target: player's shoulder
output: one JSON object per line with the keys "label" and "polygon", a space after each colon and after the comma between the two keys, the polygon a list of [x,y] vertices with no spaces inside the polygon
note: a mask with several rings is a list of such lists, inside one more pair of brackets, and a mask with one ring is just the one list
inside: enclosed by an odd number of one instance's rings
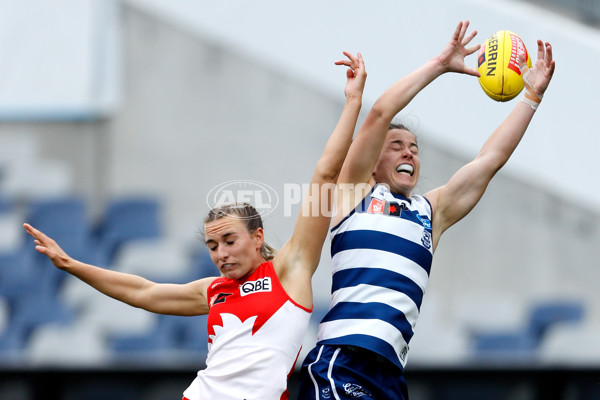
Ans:
{"label": "player's shoulder", "polygon": [[192,282],[192,283],[199,292],[204,293],[215,288],[217,282],[219,282],[227,278],[215,276],[213,277],[209,277],[201,278],[197,280]]}
{"label": "player's shoulder", "polygon": [[435,214],[440,196],[440,194],[443,190],[444,186],[440,186],[427,192],[420,196],[423,198],[428,202],[432,210],[432,214]]}

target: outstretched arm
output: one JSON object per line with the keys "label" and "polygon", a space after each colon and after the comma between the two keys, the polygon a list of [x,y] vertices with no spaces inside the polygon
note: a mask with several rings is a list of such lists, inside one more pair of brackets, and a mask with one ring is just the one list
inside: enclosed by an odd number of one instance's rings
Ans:
{"label": "outstretched arm", "polygon": [[204,278],[184,285],[172,284],[158,284],[138,276],[105,269],[78,261],[72,258],[51,238],[29,224],[24,224],[25,231],[33,237],[36,250],[40,253],[46,255],[56,267],[73,275],[106,295],[130,305],[156,313],[178,315],[199,315],[208,313],[208,306],[206,296],[206,290],[208,286],[215,278]]}
{"label": "outstretched arm", "polygon": [[518,102],[513,110],[487,140],[474,160],[463,167],[453,175],[447,184],[433,190],[425,195],[431,203],[434,211],[433,224],[434,248],[443,232],[468,214],[482,197],[489,183],[498,170],[507,162],[522,138],[545,92],[554,73],[555,65],[553,58],[551,45],[538,40],[538,52],[536,64],[530,70],[526,65],[524,57],[520,57],[520,66],[525,85],[525,94],[522,100]]}
{"label": "outstretched arm", "polygon": [[347,80],[345,88],[346,101],[340,118],[324,149],[323,153],[316,165],[308,192],[305,197],[291,238],[278,253],[274,260],[274,265],[280,280],[290,296],[301,304],[310,307],[312,303],[311,279],[319,263],[322,247],[326,237],[331,220],[333,188],[337,180],[353,136],[362,103],[362,96],[366,78],[366,72],[363,59],[359,52],[356,57],[347,52],[343,52],[347,58],[334,63],[348,67],[346,72]]}
{"label": "outstretched arm", "polygon": [[[479,76],[478,72],[474,69],[467,67],[464,62],[465,57],[477,51],[481,45],[467,47],[478,31],[473,31],[467,34],[469,22],[465,21],[458,24],[450,40],[439,55],[431,59],[419,68],[395,83],[382,94],[372,107],[358,133],[350,149],[340,176],[340,183],[360,184],[369,182],[374,167],[380,154],[389,125],[394,117],[424,88],[435,79],[446,72],[453,72]],[[349,209],[353,209],[355,204],[351,204]],[[348,207],[337,207],[342,210]]]}

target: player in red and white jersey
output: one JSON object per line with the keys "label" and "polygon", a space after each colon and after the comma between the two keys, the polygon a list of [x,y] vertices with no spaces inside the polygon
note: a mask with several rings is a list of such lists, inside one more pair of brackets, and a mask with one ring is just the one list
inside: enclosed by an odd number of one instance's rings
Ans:
{"label": "player in red and white jersey", "polygon": [[362,103],[362,97],[366,76],[362,55],[343,52],[347,58],[335,63],[347,67],[345,92],[346,100],[341,116],[317,164],[292,235],[279,251],[275,252],[265,243],[262,220],[255,208],[247,204],[232,204],[211,210],[204,222],[204,236],[212,260],[219,269],[221,277],[204,278],[185,284],[159,284],[138,276],[85,264],[68,256],[55,241],[28,224],[24,224],[25,229],[34,239],[37,251],[47,256],[56,267],[70,273],[106,295],[136,307],[156,313],[187,316],[208,314],[209,350],[205,369],[201,371],[183,395],[190,400],[272,400],[287,399],[287,379],[294,367],[303,339],[312,307],[312,292],[311,279],[319,263],[322,247],[330,224],[333,190],[320,190],[325,185],[335,184],[350,145]]}
{"label": "player in red and white jersey", "polygon": [[191,399],[200,398],[202,393],[212,393],[215,398],[261,399],[259,398],[288,399],[288,394],[286,388],[287,374],[292,372],[309,320],[311,310],[297,303],[289,297],[280,283],[274,270],[272,260],[262,264],[250,275],[240,280],[232,280],[224,277],[215,280],[208,288],[208,295],[210,308],[208,323],[209,343],[210,351],[206,361],[207,368],[199,372],[197,377],[184,394],[185,398]]}

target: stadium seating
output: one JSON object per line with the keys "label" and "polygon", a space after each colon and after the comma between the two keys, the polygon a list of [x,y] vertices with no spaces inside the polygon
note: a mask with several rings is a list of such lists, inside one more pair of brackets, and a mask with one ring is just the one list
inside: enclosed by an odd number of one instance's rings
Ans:
{"label": "stadium seating", "polygon": [[204,244],[199,244],[198,247],[192,250],[191,261],[191,274],[197,277],[196,279],[204,277],[217,276],[219,275],[219,271],[215,265],[212,261],[206,248]]}
{"label": "stadium seating", "polygon": [[119,250],[122,245],[132,240],[158,238],[163,235],[161,208],[160,200],[153,196],[134,196],[132,197],[118,197],[110,200],[101,219],[94,225],[94,234],[101,250],[101,265],[112,265]]}
{"label": "stadium seating", "polygon": [[[4,237],[10,238],[5,248],[0,249],[0,362],[19,359],[33,364],[65,363],[89,364],[128,361],[132,363],[175,358],[182,362],[203,360],[207,351],[206,317],[159,316],[118,302],[94,290],[84,283],[51,265],[47,258],[36,253],[20,222]],[[550,300],[533,303],[529,310],[518,299],[505,293],[475,293],[475,291],[453,299],[450,315],[443,300],[428,295],[409,352],[412,364],[450,365],[470,361],[527,362],[539,359],[551,363],[557,360],[563,346],[569,346],[569,338],[576,338],[590,347],[596,344],[594,330],[580,330],[578,325],[565,324],[585,321],[584,307],[578,300]],[[52,236],[74,258],[127,273],[137,274],[159,282],[183,283],[206,276],[218,275],[203,243],[182,242],[166,237],[162,228],[161,202],[153,196],[112,198],[94,225],[88,218],[88,203],[81,196],[37,197],[18,210],[10,200],[1,207],[0,216],[9,216],[13,224],[21,218]],[[329,304],[316,302],[301,358],[314,346],[318,324]],[[572,362],[600,360],[600,354],[573,347],[574,339],[570,339]],[[59,349],[69,342],[81,352]]]}
{"label": "stadium seating", "polygon": [[531,335],[524,329],[519,331],[499,332],[495,331],[475,333],[473,336],[473,344],[474,358],[480,361],[499,363],[524,363],[531,362],[535,354],[537,343]]}
{"label": "stadium seating", "polygon": [[582,322],[584,315],[584,306],[580,300],[571,300],[551,299],[553,300],[541,301],[534,305],[531,311],[528,328],[531,335],[538,344],[541,341],[548,330],[557,324],[573,323]]}
{"label": "stadium seating", "polygon": [[12,303],[25,294],[31,292],[33,288],[41,286],[42,284],[41,280],[37,279],[33,265],[31,261],[33,254],[31,250],[27,251],[23,248],[18,248],[8,252],[0,253],[0,294],[12,307]]}
{"label": "stadium seating", "polygon": [[59,196],[61,197],[37,198],[29,202],[26,220],[35,227],[38,227],[52,237],[79,236],[85,238],[89,235],[89,231],[87,217],[87,205],[84,198],[80,196]]}
{"label": "stadium seating", "polygon": [[3,204],[1,197],[0,200],[0,253],[5,253],[13,251],[22,244],[23,236],[22,237],[23,229],[22,225],[23,219],[22,215],[14,209],[10,203]]}
{"label": "stadium seating", "polygon": [[4,331],[8,324],[9,312],[9,310],[7,302],[2,298],[0,298],[0,333]]}
{"label": "stadium seating", "polygon": [[139,275],[153,280],[170,281],[178,280],[183,277],[187,277],[191,272],[190,258],[187,253],[187,250],[182,243],[162,238],[143,239],[139,239],[131,241],[122,245],[121,249],[115,259],[112,268],[119,271]]}
{"label": "stadium seating", "polygon": [[144,310],[132,307],[126,304],[113,299],[98,292],[88,286],[81,289],[87,299],[85,306],[80,304],[78,319],[83,323],[96,329],[105,335],[122,334],[143,334],[151,330],[156,323],[157,316]]}
{"label": "stadium seating", "polygon": [[11,302],[9,324],[8,329],[0,340],[0,351],[6,353],[6,355],[18,354],[23,351],[26,347],[32,334],[39,328],[47,324],[68,324],[75,321],[76,316],[72,309],[68,307],[61,302],[45,292],[32,292],[26,291],[22,296]]}
{"label": "stadium seating", "polygon": [[9,212],[11,211],[13,207],[13,203],[8,197],[4,195],[0,195],[0,214]]}
{"label": "stadium seating", "polygon": [[528,319],[522,326],[511,330],[492,330],[473,332],[473,350],[475,359],[480,360],[499,362],[521,362],[530,363],[538,359],[540,344],[544,339],[546,333],[555,327],[565,324],[579,323],[583,321],[584,313],[584,307],[582,302],[577,300],[567,300],[553,299],[551,300],[540,300],[530,307]]}
{"label": "stadium seating", "polygon": [[[52,238],[72,257],[81,261],[93,264],[98,263],[95,250],[91,243],[91,231],[87,213],[87,205],[83,197],[79,196],[61,196],[63,197],[39,198],[32,201],[28,204],[25,220],[33,226]],[[35,273],[54,293],[58,291],[67,274],[53,267],[47,257],[34,251],[32,247],[30,238],[28,236],[25,251],[31,259]]]}
{"label": "stadium seating", "polygon": [[207,316],[197,316],[189,317],[166,315],[159,315],[158,322],[153,330],[145,334],[137,335],[114,335],[110,340],[110,346],[118,360],[124,356],[132,358],[141,358],[145,359],[155,357],[167,358],[171,357],[181,362],[192,360],[203,360],[208,350],[208,337],[206,324]]}
{"label": "stadium seating", "polygon": [[9,325],[5,327],[4,332],[0,332],[0,363],[10,363],[22,361],[23,356],[23,352],[26,347],[28,338],[27,333],[22,325],[16,324],[9,321]]}
{"label": "stadium seating", "polygon": [[[108,261],[119,247],[139,238],[157,237],[162,234],[158,200],[149,196],[142,198],[115,198],[106,209],[97,225],[99,236],[92,236],[94,226],[89,221],[86,201],[80,196],[50,196],[46,194],[18,201],[3,201],[1,216],[10,216],[13,224],[18,220],[18,226],[9,226],[12,232],[2,237],[17,234],[19,240],[14,240],[13,246],[7,245],[0,250],[0,299],[7,310],[3,314],[3,328],[0,332],[0,360],[18,359],[33,350],[30,360],[42,360],[44,349],[49,349],[55,333],[75,324],[79,328],[73,332],[73,342],[77,341],[76,335],[88,333],[93,329],[104,334],[141,332],[153,323],[154,315],[130,307],[108,298],[53,266],[47,258],[35,251],[30,237],[23,232],[22,223],[26,221],[55,239],[68,254],[81,261],[102,265],[102,261]],[[172,251],[173,263],[185,260],[183,255],[175,257]],[[79,291],[72,289],[79,285],[85,286]],[[188,261],[177,268],[188,268]],[[102,253],[97,249],[107,249],[107,253]],[[3,223],[3,230],[9,231]]]}
{"label": "stadium seating", "polygon": [[102,332],[93,326],[82,323],[75,322],[71,324],[58,325],[54,324],[46,324],[35,331],[32,335],[24,357],[33,365],[50,366],[91,366],[98,365],[106,361],[108,357]]}
{"label": "stadium seating", "polygon": [[557,366],[562,366],[566,365],[577,366],[597,367],[600,363],[600,323],[593,321],[586,321],[579,324],[560,324],[549,327],[540,344],[539,355],[539,359],[544,365]]}
{"label": "stadium seating", "polygon": [[11,354],[18,349],[22,349],[24,344],[24,335],[21,334],[16,327],[11,325],[10,320],[10,311],[8,302],[3,298],[0,297],[0,361],[7,358]]}

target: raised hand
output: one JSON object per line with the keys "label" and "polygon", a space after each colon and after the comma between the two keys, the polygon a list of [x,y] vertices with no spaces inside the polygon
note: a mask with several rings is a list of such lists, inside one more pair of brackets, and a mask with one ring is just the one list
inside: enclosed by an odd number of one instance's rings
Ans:
{"label": "raised hand", "polygon": [[536,63],[532,68],[528,68],[525,58],[523,54],[519,55],[519,65],[527,91],[526,96],[528,95],[532,96],[531,100],[539,103],[545,92],[554,73],[555,67],[555,62],[553,59],[552,48],[549,42],[544,43],[538,39],[537,42],[538,50]]}
{"label": "raised hand", "polygon": [[343,65],[349,67],[346,73],[347,81],[345,88],[345,95],[347,98],[352,97],[356,97],[361,98],[363,93],[364,88],[367,75],[363,59],[361,54],[359,51],[356,57],[344,50],[343,54],[349,59],[345,60],[340,60],[335,62],[336,65]]}
{"label": "raised hand", "polygon": [[453,72],[462,73],[479,77],[480,75],[476,69],[467,67],[465,64],[464,59],[466,56],[470,55],[479,50],[481,46],[480,43],[470,47],[466,47],[477,34],[476,30],[471,31],[467,36],[467,30],[469,25],[469,21],[461,22],[460,21],[453,34],[451,39],[446,46],[438,56],[438,60],[444,68],[445,72]]}
{"label": "raised hand", "polygon": [[69,260],[71,259],[53,239],[49,237],[29,224],[25,223],[23,226],[28,234],[34,238],[35,249],[40,253],[46,255],[57,268],[62,269],[67,268]]}

